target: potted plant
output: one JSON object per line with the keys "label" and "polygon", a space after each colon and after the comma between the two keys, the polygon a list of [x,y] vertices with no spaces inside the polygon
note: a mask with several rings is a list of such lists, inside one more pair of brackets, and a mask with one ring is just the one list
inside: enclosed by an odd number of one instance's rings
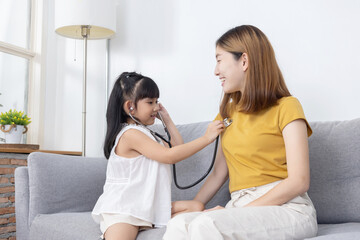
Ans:
{"label": "potted plant", "polygon": [[28,129],[27,130],[27,125],[31,123],[30,118],[23,112],[10,109],[10,110],[4,113],[1,113],[0,118],[0,130],[5,133],[5,142],[8,143],[20,143],[21,141],[22,134],[26,133]]}

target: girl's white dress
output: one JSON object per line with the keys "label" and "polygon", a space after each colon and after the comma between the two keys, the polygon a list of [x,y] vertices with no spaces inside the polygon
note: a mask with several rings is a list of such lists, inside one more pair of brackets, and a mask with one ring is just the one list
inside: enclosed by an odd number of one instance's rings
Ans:
{"label": "girl's white dress", "polygon": [[132,124],[124,127],[118,135],[108,161],[106,176],[106,181],[103,189],[103,193],[99,198],[92,212],[93,219],[98,223],[103,219],[101,214],[117,214],[130,216],[151,223],[157,227],[165,226],[171,217],[171,173],[169,164],[164,164],[148,158],[142,155],[134,158],[127,158],[119,156],[115,154],[115,149],[122,134],[130,129],[135,129],[142,132],[155,141],[157,140],[151,134],[147,128]]}

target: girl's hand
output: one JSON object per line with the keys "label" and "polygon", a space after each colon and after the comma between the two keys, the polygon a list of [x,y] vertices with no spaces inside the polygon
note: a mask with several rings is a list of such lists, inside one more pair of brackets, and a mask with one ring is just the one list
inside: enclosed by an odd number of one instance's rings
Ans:
{"label": "girl's hand", "polygon": [[208,127],[204,136],[208,138],[210,142],[213,142],[219,134],[223,131],[225,127],[222,121],[218,120],[211,122],[208,126]]}
{"label": "girl's hand", "polygon": [[157,116],[158,119],[161,120],[159,116],[158,116],[160,113],[161,115],[162,116],[164,120],[169,118],[170,117],[169,114],[164,106],[160,103],[159,104],[159,110],[158,112],[159,114]]}
{"label": "girl's hand", "polygon": [[225,209],[224,207],[218,205],[218,206],[208,209],[204,210],[204,212],[207,212],[216,210]]}

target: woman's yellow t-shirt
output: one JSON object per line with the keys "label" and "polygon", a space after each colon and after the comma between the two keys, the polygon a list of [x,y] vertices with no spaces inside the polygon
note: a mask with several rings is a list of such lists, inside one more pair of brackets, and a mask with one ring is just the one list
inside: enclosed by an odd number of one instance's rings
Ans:
{"label": "woman's yellow t-shirt", "polygon": [[[229,171],[229,188],[230,192],[236,191],[242,189],[266,184],[283,179],[287,177],[287,168],[285,148],[282,131],[287,124],[297,119],[304,119],[307,125],[308,137],[313,133],[306,119],[300,102],[293,96],[280,98],[277,105],[268,108],[254,114],[249,114],[236,111],[230,117],[233,122],[222,134],[221,139],[221,143],[228,167]],[[215,120],[223,120],[219,113]]]}

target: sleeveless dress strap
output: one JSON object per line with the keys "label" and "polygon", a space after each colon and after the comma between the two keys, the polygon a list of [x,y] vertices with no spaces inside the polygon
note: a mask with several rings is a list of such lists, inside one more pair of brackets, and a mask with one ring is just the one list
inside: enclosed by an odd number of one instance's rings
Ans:
{"label": "sleeveless dress strap", "polygon": [[114,146],[112,150],[113,152],[119,141],[121,136],[128,130],[130,129],[134,129],[138,130],[142,132],[148,136],[155,141],[156,141],[155,137],[151,134],[149,130],[142,126],[134,124],[129,124],[124,127],[123,128],[119,133],[116,138]]}

